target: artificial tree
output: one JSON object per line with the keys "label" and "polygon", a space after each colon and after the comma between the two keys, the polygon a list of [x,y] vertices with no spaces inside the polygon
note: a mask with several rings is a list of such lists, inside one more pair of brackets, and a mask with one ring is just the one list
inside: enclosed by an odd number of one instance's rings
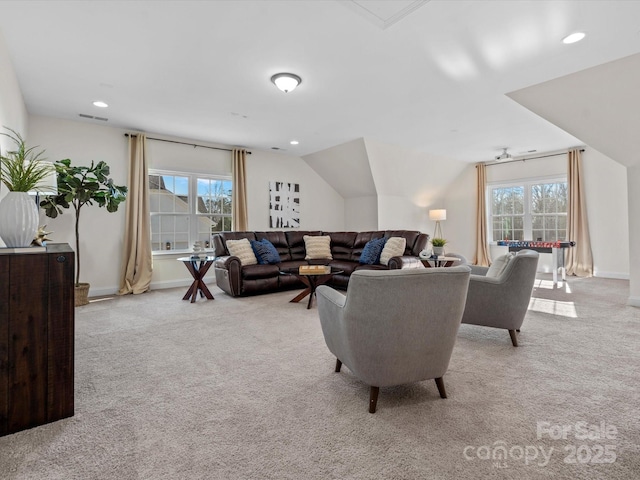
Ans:
{"label": "artificial tree", "polygon": [[63,213],[63,209],[73,206],[75,213],[75,229],[76,275],[75,283],[76,287],[80,285],[80,261],[79,224],[82,206],[96,204],[100,207],[106,207],[108,212],[117,212],[120,203],[126,199],[127,187],[115,185],[109,175],[110,171],[109,167],[104,161],[100,161],[96,164],[92,161],[90,166],[73,166],[68,158],[54,162],[57,174],[57,185],[58,191],[57,195],[47,196],[40,204],[48,217],[54,218]]}

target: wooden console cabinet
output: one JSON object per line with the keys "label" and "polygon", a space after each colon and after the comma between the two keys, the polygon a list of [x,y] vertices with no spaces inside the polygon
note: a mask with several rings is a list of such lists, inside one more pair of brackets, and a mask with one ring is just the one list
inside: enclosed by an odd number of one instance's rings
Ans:
{"label": "wooden console cabinet", "polygon": [[45,252],[0,254],[0,436],[72,416],[74,411],[74,253],[68,244],[49,244]]}

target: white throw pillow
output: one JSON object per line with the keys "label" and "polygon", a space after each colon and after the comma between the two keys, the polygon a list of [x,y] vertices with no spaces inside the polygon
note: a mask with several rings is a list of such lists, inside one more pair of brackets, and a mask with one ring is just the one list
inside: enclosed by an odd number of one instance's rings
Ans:
{"label": "white throw pillow", "polygon": [[315,259],[332,259],[330,247],[330,236],[314,236],[304,235],[303,238],[305,245],[306,256],[305,257],[306,260]]}
{"label": "white throw pillow", "polygon": [[497,277],[501,275],[504,271],[512,258],[514,257],[514,253],[509,253],[499,257],[493,261],[486,273],[486,277]]}
{"label": "white throw pillow", "polygon": [[388,265],[389,260],[393,257],[398,256],[404,255],[406,244],[406,239],[402,237],[390,237],[386,242],[380,256],[380,264],[384,265]]}
{"label": "white throw pillow", "polygon": [[242,265],[249,265],[258,264],[257,259],[254,252],[248,239],[244,238],[239,240],[227,240],[226,243],[227,248],[229,251],[230,255],[235,256],[239,258]]}

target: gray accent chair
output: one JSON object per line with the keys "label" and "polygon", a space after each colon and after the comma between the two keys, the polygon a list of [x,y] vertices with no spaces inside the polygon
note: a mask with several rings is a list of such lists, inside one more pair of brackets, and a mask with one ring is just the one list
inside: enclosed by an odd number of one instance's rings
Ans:
{"label": "gray accent chair", "polygon": [[320,286],[317,290],[318,311],[325,340],[329,349],[337,358],[335,371],[339,372],[343,363],[361,380],[370,386],[369,413],[375,413],[379,388],[435,379],[441,397],[446,398],[443,376],[447,370],[464,309],[471,269],[466,265],[444,269],[366,270],[355,271],[351,276],[346,296],[328,286]]}
{"label": "gray accent chair", "polygon": [[518,347],[517,334],[520,330],[524,320],[530,300],[535,280],[539,256],[538,252],[526,249],[518,252],[505,266],[504,270],[496,276],[487,276],[490,267],[472,265],[468,295],[462,323],[506,329],[508,330],[514,347]]}

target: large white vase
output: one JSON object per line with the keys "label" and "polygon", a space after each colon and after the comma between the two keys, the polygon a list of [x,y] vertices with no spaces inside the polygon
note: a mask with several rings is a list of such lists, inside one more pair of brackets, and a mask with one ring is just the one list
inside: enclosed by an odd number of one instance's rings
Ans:
{"label": "large white vase", "polygon": [[38,208],[35,202],[35,198],[24,192],[9,192],[0,202],[0,236],[5,243],[7,247],[25,247],[31,244],[37,232],[39,220]]}

